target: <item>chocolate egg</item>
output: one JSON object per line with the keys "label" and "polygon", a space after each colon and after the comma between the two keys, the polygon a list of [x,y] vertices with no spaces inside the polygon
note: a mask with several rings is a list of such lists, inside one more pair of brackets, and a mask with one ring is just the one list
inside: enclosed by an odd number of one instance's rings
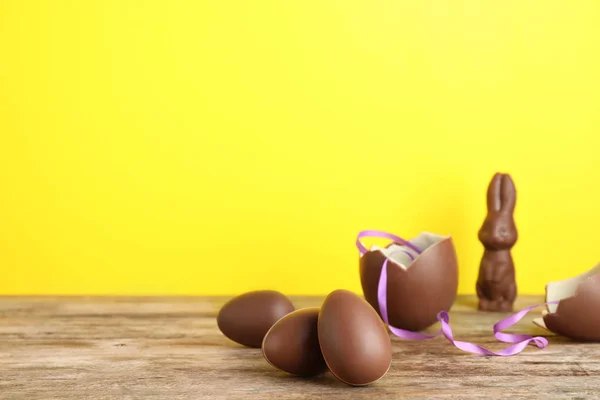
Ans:
{"label": "chocolate egg", "polygon": [[[419,254],[408,246],[394,243],[384,248],[374,246],[360,258],[360,275],[363,292],[366,299],[376,311],[380,314],[377,295],[381,269],[387,256],[389,260],[387,266],[387,308],[390,325],[399,328],[412,331],[421,331],[437,321],[437,315],[441,310],[449,311],[456,297],[458,286],[458,261],[453,241],[450,236],[443,236],[427,232],[423,233],[408,241],[422,252]],[[408,256],[406,252],[410,253],[412,257]]]}
{"label": "chocolate egg", "polygon": [[386,374],[391,364],[392,354],[391,340],[383,322],[373,308],[363,299],[357,295],[347,290],[336,290],[328,295],[323,303],[319,314],[318,325],[318,333],[321,350],[326,363],[333,375],[346,384],[354,386],[362,386],[375,382]]}
{"label": "chocolate egg", "polygon": [[600,297],[600,264],[591,270],[575,277],[561,281],[548,283],[546,287],[546,302],[558,302],[558,304],[548,304],[542,314],[542,318],[533,319],[535,324],[557,334],[579,341],[600,341]]}
{"label": "chocolate egg", "polygon": [[217,317],[217,323],[219,328],[224,335],[233,341],[248,347],[260,348],[263,340],[267,332],[279,319],[293,311],[294,307],[292,303],[286,296],[279,292],[270,290],[249,292],[235,297],[228,301],[220,310]]}
{"label": "chocolate egg", "polygon": [[273,366],[287,373],[299,376],[313,376],[325,372],[327,368],[320,349],[318,337],[318,325],[319,308],[305,308],[293,312],[285,316],[275,323],[267,333],[263,341],[262,350],[264,358]]}

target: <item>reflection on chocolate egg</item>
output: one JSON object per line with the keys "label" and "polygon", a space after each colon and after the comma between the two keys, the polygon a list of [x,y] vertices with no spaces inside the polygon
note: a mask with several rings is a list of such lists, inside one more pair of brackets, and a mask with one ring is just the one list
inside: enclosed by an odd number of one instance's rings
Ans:
{"label": "reflection on chocolate egg", "polygon": [[[377,296],[379,279],[382,266],[387,256],[389,260],[387,266],[387,302],[389,323],[395,327],[412,331],[421,331],[437,321],[436,316],[442,310],[449,311],[456,297],[458,286],[458,261],[452,237],[424,232],[408,241],[422,251],[420,255],[408,246],[394,243],[384,248],[374,246],[360,258],[360,275],[363,292],[367,301],[379,312],[379,308]],[[413,260],[405,252],[411,253]]]}
{"label": "reflection on chocolate egg", "polygon": [[548,304],[542,314],[542,318],[533,319],[535,324],[557,334],[579,341],[600,341],[600,294],[600,263],[591,270],[572,278],[561,281],[548,283],[546,287],[546,302],[554,302],[558,300],[558,304]]}
{"label": "reflection on chocolate egg", "polygon": [[217,317],[217,323],[219,328],[223,334],[233,341],[248,347],[260,348],[263,340],[267,332],[279,319],[293,311],[294,307],[292,303],[286,296],[279,292],[268,290],[249,292],[235,297],[228,301],[220,310]]}
{"label": "reflection on chocolate egg", "polygon": [[346,384],[354,386],[362,386],[375,382],[386,374],[391,364],[392,354],[391,341],[385,326],[373,308],[363,299],[357,295],[347,290],[336,290],[328,295],[323,303],[319,314],[318,325],[318,333],[321,350],[326,363],[333,375]]}
{"label": "reflection on chocolate egg", "polygon": [[293,312],[285,316],[275,323],[267,333],[262,344],[262,351],[265,359],[273,366],[287,373],[299,376],[313,376],[325,372],[327,368],[320,349],[318,337],[318,322],[319,308],[305,308]]}

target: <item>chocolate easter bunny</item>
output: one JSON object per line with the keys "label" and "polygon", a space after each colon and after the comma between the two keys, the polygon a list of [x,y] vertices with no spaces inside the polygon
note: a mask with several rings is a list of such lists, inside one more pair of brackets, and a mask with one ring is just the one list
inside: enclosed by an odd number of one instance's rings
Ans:
{"label": "chocolate easter bunny", "polygon": [[507,174],[496,173],[489,185],[487,196],[487,215],[483,224],[478,233],[478,237],[485,249],[480,265],[479,274],[476,286],[477,294],[479,298],[479,310],[486,311],[508,312],[512,310],[517,291],[515,279],[515,270],[511,250],[518,238],[518,234],[513,215],[516,202],[516,189],[511,177]]}

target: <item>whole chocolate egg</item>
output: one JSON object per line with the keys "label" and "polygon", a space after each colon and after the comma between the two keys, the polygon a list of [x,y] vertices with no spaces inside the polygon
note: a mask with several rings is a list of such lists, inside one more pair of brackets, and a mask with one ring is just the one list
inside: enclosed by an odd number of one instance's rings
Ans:
{"label": "whole chocolate egg", "polygon": [[326,371],[327,367],[320,349],[318,337],[318,324],[319,308],[304,308],[293,312],[285,316],[275,323],[267,333],[263,341],[262,350],[264,358],[273,366],[287,373],[299,376],[312,376],[320,374]]}
{"label": "whole chocolate egg", "polygon": [[362,298],[348,290],[336,290],[328,295],[322,305],[318,320],[318,333],[321,350],[326,363],[333,375],[341,381],[349,385],[356,386],[368,385],[382,378],[390,368],[392,356],[392,349],[390,337],[383,322],[373,308]]}
{"label": "whole chocolate egg", "polygon": [[286,296],[279,292],[270,290],[264,290],[260,291],[253,291],[234,297],[222,306],[217,317],[217,323],[219,328],[224,335],[233,341],[248,347],[260,348],[263,340],[267,332],[279,319],[293,311],[294,307],[292,303]]}
{"label": "whole chocolate egg", "polygon": [[374,246],[360,258],[360,275],[363,292],[366,299],[376,311],[380,313],[377,295],[380,275],[385,259],[389,258],[387,266],[387,308],[390,325],[402,329],[413,331],[423,330],[437,321],[437,314],[442,310],[449,311],[456,298],[458,286],[458,261],[452,237],[424,232],[408,242],[421,251],[421,255],[406,245],[394,243],[384,248]]}
{"label": "whole chocolate egg", "polygon": [[557,334],[579,341],[600,341],[600,297],[600,264],[591,270],[575,277],[561,281],[548,283],[546,287],[546,302],[558,302],[558,304],[548,304],[542,314],[542,318],[533,319],[535,324]]}

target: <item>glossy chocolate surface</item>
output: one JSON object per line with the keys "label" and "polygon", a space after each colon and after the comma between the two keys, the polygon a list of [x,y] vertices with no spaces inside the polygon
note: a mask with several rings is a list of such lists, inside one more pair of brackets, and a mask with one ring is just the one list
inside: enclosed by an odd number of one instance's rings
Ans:
{"label": "glossy chocolate surface", "polygon": [[343,382],[355,386],[367,385],[376,381],[386,374],[391,364],[392,354],[391,340],[385,326],[373,308],[361,297],[347,290],[336,290],[328,295],[321,307],[318,322],[318,333],[321,350],[327,364],[333,375]]}
{"label": "glossy chocolate surface", "polygon": [[293,312],[285,316],[275,323],[265,336],[262,347],[263,356],[273,366],[287,373],[300,376],[312,376],[320,374],[327,370],[327,366],[321,352],[318,337],[318,322],[319,308],[304,308]]}
{"label": "glossy chocolate surface", "polygon": [[[387,272],[387,298],[388,318],[391,325],[398,328],[414,331],[419,331],[428,327],[437,321],[436,316],[442,310],[449,311],[456,297],[458,286],[458,263],[454,245],[451,237],[447,237],[427,248],[406,270],[392,261],[388,261]],[[360,276],[364,295],[369,304],[379,313],[377,293],[378,284],[382,266],[385,260],[384,254],[378,250],[366,252],[360,261]]]}
{"label": "glossy chocolate surface", "polygon": [[293,311],[294,307],[292,303],[286,296],[279,292],[268,290],[249,292],[235,297],[228,301],[220,310],[217,317],[217,323],[219,328],[223,334],[233,341],[248,347],[259,348],[261,347],[264,337],[268,331],[279,319]]}

